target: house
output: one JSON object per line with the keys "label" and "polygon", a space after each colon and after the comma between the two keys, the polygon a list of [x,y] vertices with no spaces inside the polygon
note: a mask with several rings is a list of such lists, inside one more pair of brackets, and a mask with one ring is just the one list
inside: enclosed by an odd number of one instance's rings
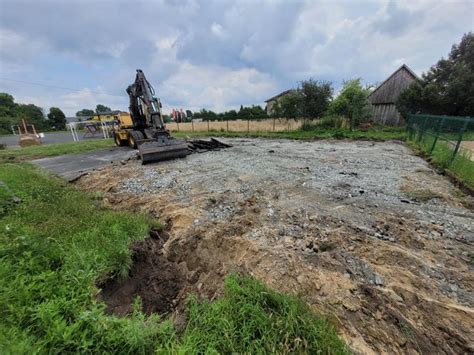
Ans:
{"label": "house", "polygon": [[396,108],[395,104],[402,91],[409,87],[412,83],[421,79],[409,68],[404,64],[378,86],[368,97],[369,101],[372,105],[373,109],[373,122],[388,125],[399,125],[403,123],[403,119]]}
{"label": "house", "polygon": [[290,89],[279,93],[279,94],[272,97],[265,101],[266,105],[266,109],[267,115],[272,115],[274,112],[274,105],[285,96],[289,95],[295,91],[294,89]]}

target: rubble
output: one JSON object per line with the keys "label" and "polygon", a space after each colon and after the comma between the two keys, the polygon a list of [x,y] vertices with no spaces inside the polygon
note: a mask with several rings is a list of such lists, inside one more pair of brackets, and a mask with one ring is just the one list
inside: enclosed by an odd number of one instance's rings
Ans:
{"label": "rubble", "polygon": [[[80,178],[77,184],[83,189],[104,191],[106,201],[115,208],[132,208],[154,214],[166,225],[170,236],[163,248],[166,257],[194,280],[182,290],[212,299],[221,293],[224,274],[234,271],[249,273],[279,291],[299,295],[315,309],[339,320],[338,329],[356,352],[379,352],[472,353],[474,319],[472,255],[474,213],[463,206],[453,185],[444,177],[433,172],[427,163],[401,144],[339,141],[304,142],[285,140],[245,139],[222,139],[232,148],[191,155],[185,159],[144,166],[133,160],[124,165],[110,166]],[[411,201],[410,192],[428,187],[439,197],[423,201]],[[404,336],[407,327],[414,329],[411,337]]]}

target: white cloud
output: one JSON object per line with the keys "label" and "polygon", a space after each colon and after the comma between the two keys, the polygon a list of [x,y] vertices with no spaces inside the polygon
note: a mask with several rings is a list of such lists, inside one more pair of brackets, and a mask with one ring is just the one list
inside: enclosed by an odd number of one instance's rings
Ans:
{"label": "white cloud", "polygon": [[[216,111],[220,111],[240,106],[240,104],[261,104],[267,97],[268,93],[275,92],[277,86],[275,82],[268,74],[262,73],[253,68],[229,69],[224,67],[204,66],[198,66],[188,63],[183,63],[175,73],[163,83],[164,93],[166,97],[175,97],[177,105],[194,110],[204,108],[208,108]],[[170,107],[170,105],[164,101],[165,107]]]}
{"label": "white cloud", "polygon": [[[143,69],[166,107],[226,109],[244,104],[263,104],[263,100],[279,91],[296,85],[297,81],[311,77],[333,81],[336,87],[345,79],[361,77],[368,83],[382,80],[402,63],[406,63],[419,74],[448,52],[452,44],[459,41],[463,33],[473,30],[474,2],[470,0],[459,1],[405,0],[394,1],[382,0],[338,1],[315,0],[295,1],[232,1],[228,0],[190,1],[164,0],[158,3],[146,1],[50,2],[44,1],[28,2],[7,0],[0,3],[0,73],[3,77],[82,89],[73,95],[20,85],[8,85],[0,81],[0,90],[11,92],[16,98],[34,98],[42,107],[63,105],[69,112],[103,103],[116,108],[126,109],[129,100],[123,90],[132,82],[137,68]],[[130,15],[140,13],[138,18],[131,20]],[[96,90],[103,95],[92,95]]]}

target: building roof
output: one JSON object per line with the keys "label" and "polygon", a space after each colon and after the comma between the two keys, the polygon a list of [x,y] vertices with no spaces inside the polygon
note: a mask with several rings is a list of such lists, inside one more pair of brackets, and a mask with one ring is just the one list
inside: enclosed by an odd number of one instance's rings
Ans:
{"label": "building roof", "polygon": [[398,97],[400,93],[410,85],[413,81],[418,80],[422,80],[405,64],[400,67],[386,79],[380,84],[369,95],[369,100],[373,103],[394,103]]}
{"label": "building roof", "polygon": [[282,96],[283,96],[290,93],[294,91],[294,89],[290,89],[285,91],[284,91],[264,101],[265,102],[267,102],[275,100]]}

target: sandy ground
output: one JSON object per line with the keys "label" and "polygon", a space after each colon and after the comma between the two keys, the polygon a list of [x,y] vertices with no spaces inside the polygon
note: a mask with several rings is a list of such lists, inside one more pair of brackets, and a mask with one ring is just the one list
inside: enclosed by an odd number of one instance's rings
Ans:
{"label": "sandy ground", "polygon": [[[109,166],[80,178],[77,184],[85,190],[104,192],[104,202],[115,207],[151,212],[166,224],[166,235],[155,238],[152,244],[136,246],[135,263],[129,281],[122,284],[104,287],[104,298],[109,301],[109,308],[119,314],[125,314],[134,296],[143,295],[145,311],[178,312],[188,291],[213,299],[222,292],[222,280],[229,271],[247,272],[281,292],[301,295],[315,310],[327,315],[353,350],[362,353],[472,353],[474,349],[473,211],[463,207],[467,200],[446,178],[439,175],[423,160],[398,143],[326,141],[308,142],[249,139],[222,139],[234,146],[224,150],[191,155],[184,159],[144,166],[133,160]],[[160,273],[151,270],[166,269],[165,280],[160,279]],[[163,293],[160,283],[173,292]]]}

